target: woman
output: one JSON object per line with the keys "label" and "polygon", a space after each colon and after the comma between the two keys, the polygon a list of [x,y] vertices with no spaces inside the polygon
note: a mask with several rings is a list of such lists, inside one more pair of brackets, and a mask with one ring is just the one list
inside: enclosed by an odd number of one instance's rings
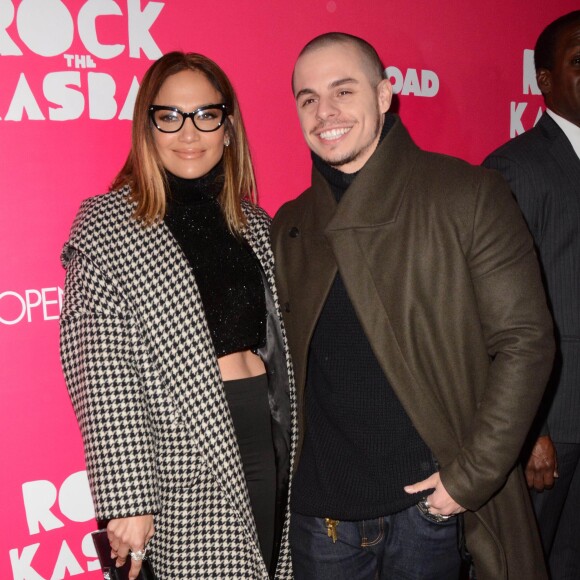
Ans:
{"label": "woman", "polygon": [[131,153],[108,194],[88,199],[82,205],[62,255],[67,274],[61,325],[61,353],[65,377],[81,430],[97,518],[106,522],[113,557],[119,566],[132,557],[130,578],[136,578],[145,552],[159,579],[246,578],[290,578],[287,499],[294,434],[293,378],[273,281],[273,260],[268,239],[269,217],[255,205],[255,182],[244,128],[233,86],[218,65],[201,55],[173,52],[160,58],[145,75],[135,103]]}

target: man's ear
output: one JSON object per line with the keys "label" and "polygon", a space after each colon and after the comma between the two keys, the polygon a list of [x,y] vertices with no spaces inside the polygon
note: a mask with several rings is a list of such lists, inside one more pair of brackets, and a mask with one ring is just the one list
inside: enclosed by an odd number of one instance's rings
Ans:
{"label": "man's ear", "polygon": [[393,91],[391,83],[388,79],[382,79],[377,86],[377,96],[379,104],[379,108],[381,113],[386,113],[389,109],[391,104]]}
{"label": "man's ear", "polygon": [[536,77],[537,83],[543,95],[551,94],[552,89],[552,82],[551,73],[547,68],[542,68],[537,70]]}

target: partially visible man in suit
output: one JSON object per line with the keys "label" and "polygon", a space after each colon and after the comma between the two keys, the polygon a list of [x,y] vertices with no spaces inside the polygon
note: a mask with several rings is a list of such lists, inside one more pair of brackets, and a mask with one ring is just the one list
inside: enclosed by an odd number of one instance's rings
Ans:
{"label": "partially visible man in suit", "polygon": [[537,81],[544,98],[547,110],[534,128],[499,148],[485,160],[484,165],[500,171],[508,181],[518,201],[535,241],[543,271],[544,281],[555,323],[558,352],[547,392],[539,415],[538,429],[532,432],[531,453],[527,458],[526,475],[529,487],[535,490],[532,495],[545,550],[553,580],[580,578],[580,9],[556,19],[540,35],[535,46],[535,62]]}
{"label": "partially visible man in suit", "polygon": [[296,580],[374,580],[379,579],[457,580],[460,564],[458,537],[463,537],[473,557],[478,580],[546,580],[541,546],[522,470],[514,467],[538,407],[553,362],[552,327],[531,237],[509,188],[499,175],[452,158],[423,151],[415,145],[398,116],[389,112],[392,89],[375,49],[364,40],[342,33],[328,33],[311,40],[300,54],[294,69],[293,90],[303,134],[313,156],[312,186],[297,199],[282,206],[274,221],[272,235],[276,259],[276,277],[296,378],[300,430],[299,461],[292,488],[291,549]]}

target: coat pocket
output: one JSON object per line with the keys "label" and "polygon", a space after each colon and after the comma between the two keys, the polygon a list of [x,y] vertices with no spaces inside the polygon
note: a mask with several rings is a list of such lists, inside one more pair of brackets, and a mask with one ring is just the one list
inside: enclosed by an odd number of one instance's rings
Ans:
{"label": "coat pocket", "polygon": [[191,429],[181,420],[176,412],[169,411],[165,416],[165,420],[158,420],[158,432],[156,440],[156,456],[160,488],[187,488],[193,486],[205,471],[206,465],[203,457],[193,440]]}

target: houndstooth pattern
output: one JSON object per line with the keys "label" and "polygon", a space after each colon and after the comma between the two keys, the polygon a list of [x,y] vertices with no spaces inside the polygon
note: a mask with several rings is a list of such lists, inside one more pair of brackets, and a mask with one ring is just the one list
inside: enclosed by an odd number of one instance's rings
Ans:
{"label": "houndstooth pattern", "polygon": [[[133,207],[128,201],[126,189],[87,199],[81,206],[62,256],[67,273],[61,321],[61,355],[66,381],[83,436],[87,466],[98,519],[103,519],[155,512],[155,535],[150,544],[152,559],[160,580],[203,578],[268,578],[262,559],[238,448],[214,350],[195,280],[181,249],[163,222],[146,228],[131,218]],[[244,234],[265,271],[281,319],[274,279],[273,255],[269,243],[269,216],[251,204],[243,203],[249,224]],[[289,514],[287,510],[276,578],[292,578],[288,536]],[[292,414],[291,461],[296,443],[296,417],[292,367],[285,341]]]}

